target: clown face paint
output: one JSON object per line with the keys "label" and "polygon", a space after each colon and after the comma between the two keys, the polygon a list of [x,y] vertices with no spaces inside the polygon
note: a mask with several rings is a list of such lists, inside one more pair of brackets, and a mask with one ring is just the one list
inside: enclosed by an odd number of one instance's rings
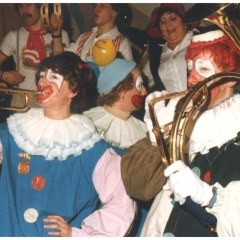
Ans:
{"label": "clown face paint", "polygon": [[143,84],[143,80],[141,76],[138,76],[136,80],[135,87],[136,85],[136,89],[139,90],[137,91],[141,93],[142,88]]}
{"label": "clown face paint", "polygon": [[193,68],[193,61],[192,60],[188,60],[187,63],[187,67],[190,72]]}
{"label": "clown face paint", "polygon": [[131,100],[133,105],[138,109],[141,109],[143,105],[144,100],[144,96],[134,95],[133,95]]}
{"label": "clown face paint", "polygon": [[[200,53],[198,56],[193,59],[189,61],[188,60],[188,65],[190,72],[188,79],[188,87],[192,87],[198,83],[213,75],[224,71],[222,66],[217,66],[213,58],[210,53]],[[222,84],[220,85],[216,82],[217,78],[215,80],[208,83],[207,85],[209,93],[209,98],[207,102],[206,103],[206,108],[210,108],[215,105],[224,98],[226,86],[226,84]],[[201,91],[192,98],[194,102],[198,100],[202,93]],[[192,71],[191,68],[191,63],[190,61],[192,61]]]}
{"label": "clown face paint", "polygon": [[128,112],[132,112],[142,108],[143,107],[144,97],[146,96],[147,92],[147,91],[143,84],[143,80],[140,74],[140,70],[137,68],[135,68],[131,71],[133,79],[133,83],[134,85],[132,89],[121,94],[125,95],[123,96],[122,107],[121,109],[124,111]]}
{"label": "clown face paint", "polygon": [[[209,59],[198,58],[195,63],[195,69],[197,73],[201,76],[205,78],[207,78],[216,73],[215,69],[212,63]],[[192,60],[188,60],[187,65],[189,71],[191,71],[193,68],[193,62]]]}
{"label": "clown face paint", "polygon": [[52,72],[52,71],[50,68],[47,72],[46,79],[50,82],[54,82],[58,87],[58,89],[60,89],[63,81],[63,76],[59,74]]}
{"label": "clown face paint", "polygon": [[132,103],[137,109],[141,109],[143,105],[144,97],[147,94],[142,95],[142,91],[143,89],[145,93],[146,91],[146,90],[143,85],[143,80],[141,76],[139,75],[136,80],[135,83],[135,87],[137,91],[138,91],[140,95],[133,95],[131,99]]}
{"label": "clown face paint", "polygon": [[135,80],[135,88],[134,88],[130,91],[131,95],[131,101],[133,105],[136,109],[141,109],[143,105],[144,99],[147,93],[147,91],[143,85],[143,80],[138,69],[134,69],[132,72],[133,76]]}
{"label": "clown face paint", "polygon": [[[43,93],[42,95],[38,95],[37,99],[39,103],[41,103],[48,98],[54,92],[53,88],[50,83],[52,83],[56,84],[57,88],[60,90],[63,80],[63,76],[59,74],[52,72],[52,70],[48,68],[47,73],[45,78],[45,73],[44,71],[40,72],[40,80],[38,84],[37,91],[42,91]],[[43,79],[46,80],[46,84],[42,84]],[[47,84],[48,83],[50,84]]]}
{"label": "clown face paint", "polygon": [[42,94],[37,96],[37,100],[40,104],[45,100],[50,97],[50,96],[53,92],[53,90],[52,86],[48,85],[50,86],[46,86],[42,88],[41,86],[37,86],[37,91],[41,91],[44,93]]}
{"label": "clown face paint", "polygon": [[[57,85],[58,89],[60,89],[64,78],[63,77],[62,75],[52,72],[51,68],[50,70],[49,68],[47,71],[46,77],[47,81],[55,83]],[[40,73],[40,79],[39,83],[45,76],[45,72],[43,71],[41,72]]]}
{"label": "clown face paint", "polygon": [[195,63],[195,68],[198,74],[203,77],[206,78],[210,77],[211,75],[215,74],[215,69],[213,65],[209,59],[204,59],[198,58]]}
{"label": "clown face paint", "polygon": [[206,54],[202,53],[197,56],[197,57],[193,59],[189,59],[187,62],[188,69],[190,73],[188,79],[188,86],[191,87],[195,85],[197,83],[219,72],[221,72],[221,69],[218,68],[210,54]]}

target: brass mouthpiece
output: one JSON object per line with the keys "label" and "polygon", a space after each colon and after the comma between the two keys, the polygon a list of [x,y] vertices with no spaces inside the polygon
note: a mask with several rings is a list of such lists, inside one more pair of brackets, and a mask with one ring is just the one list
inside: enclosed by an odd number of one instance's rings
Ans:
{"label": "brass mouthpiece", "polygon": [[36,94],[37,95],[43,95],[44,93],[44,91],[42,89],[41,91],[37,91]]}

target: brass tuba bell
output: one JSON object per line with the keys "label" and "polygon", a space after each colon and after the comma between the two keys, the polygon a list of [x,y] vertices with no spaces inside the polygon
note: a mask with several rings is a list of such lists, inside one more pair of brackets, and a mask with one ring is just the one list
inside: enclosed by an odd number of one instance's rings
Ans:
{"label": "brass tuba bell", "polygon": [[240,51],[240,16],[239,18],[240,10],[240,5],[237,3],[197,3],[192,6],[186,13],[183,19],[186,24],[188,24],[198,22],[202,20],[205,20],[213,23],[220,27],[225,33],[229,35],[229,36],[238,47]]}

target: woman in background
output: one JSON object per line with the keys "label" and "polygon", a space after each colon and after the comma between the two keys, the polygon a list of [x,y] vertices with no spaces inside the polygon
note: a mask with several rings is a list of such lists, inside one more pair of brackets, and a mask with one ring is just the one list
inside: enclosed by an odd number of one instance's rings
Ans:
{"label": "woman in background", "polygon": [[185,59],[186,50],[192,39],[193,33],[190,29],[193,29],[194,25],[188,26],[182,21],[186,11],[183,4],[179,3],[163,3],[152,12],[152,22],[148,28],[147,32],[150,37],[149,56],[149,60],[143,68],[143,72],[148,80],[148,85],[150,89],[150,92],[155,91],[167,90],[170,93],[183,91],[187,89],[187,67]]}

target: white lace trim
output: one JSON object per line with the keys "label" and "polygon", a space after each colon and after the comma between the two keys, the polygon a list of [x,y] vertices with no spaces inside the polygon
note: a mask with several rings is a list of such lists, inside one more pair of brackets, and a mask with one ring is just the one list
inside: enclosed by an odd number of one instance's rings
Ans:
{"label": "white lace trim", "polygon": [[194,155],[199,152],[203,154],[208,153],[210,148],[216,147],[220,148],[222,145],[235,138],[240,130],[240,95],[236,94],[225,101],[216,106],[211,109],[204,112],[199,116],[197,120],[192,120],[189,127],[186,132],[186,139],[188,139],[185,145],[186,147],[186,152],[189,152],[190,159],[193,159]]}
{"label": "white lace trim", "polygon": [[56,157],[60,160],[66,160],[68,156],[72,155],[77,156],[82,154],[82,150],[92,148],[94,144],[100,140],[101,138],[96,131],[94,126],[89,119],[85,116],[77,114],[73,115],[67,119],[61,120],[53,120],[44,116],[43,109],[39,108],[40,109],[31,109],[26,113],[18,113],[9,117],[7,121],[10,133],[13,136],[18,147],[22,149],[29,154],[44,156],[46,160],[52,160]]}
{"label": "white lace trim", "polygon": [[107,142],[112,144],[112,145],[122,149],[128,148],[142,138],[146,137],[147,128],[145,123],[137,119],[132,116],[126,120],[123,120],[116,117],[108,112],[102,107],[96,107],[82,113],[87,116],[91,119],[95,126],[98,132],[103,138]]}

